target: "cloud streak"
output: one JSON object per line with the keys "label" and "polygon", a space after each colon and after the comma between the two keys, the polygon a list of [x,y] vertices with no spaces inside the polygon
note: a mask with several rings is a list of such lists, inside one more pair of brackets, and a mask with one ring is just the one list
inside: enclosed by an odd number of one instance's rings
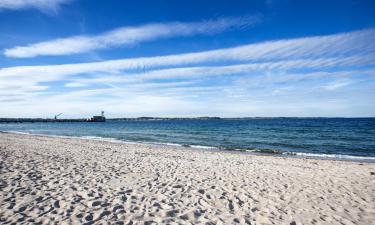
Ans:
{"label": "cloud streak", "polygon": [[36,43],[25,46],[18,46],[4,50],[4,55],[8,57],[19,58],[27,58],[39,56],[51,56],[68,55],[88,52],[101,49],[120,47],[126,47],[141,43],[155,40],[175,37],[199,35],[210,35],[222,32],[227,30],[242,29],[260,22],[260,16],[247,16],[245,17],[240,17],[222,18],[215,20],[211,20],[200,22],[183,23],[181,22],[159,23],[146,24],[146,25],[130,27],[124,27],[109,31],[100,35],[88,36],[87,35],[75,36]]}
{"label": "cloud streak", "polygon": [[[91,63],[11,67],[0,69],[0,106],[8,108],[7,113],[21,112],[26,106],[29,110],[53,114],[53,110],[74,112],[78,115],[89,115],[99,107],[117,113],[115,116],[164,115],[186,116],[192,115],[247,116],[253,115],[314,116],[315,111],[327,116],[352,115],[358,116],[361,110],[363,116],[373,115],[372,100],[375,93],[375,29],[368,29],[339,34],[271,41],[215,50],[173,55],[113,60]],[[47,101],[53,105],[44,106]]]}
{"label": "cloud streak", "polygon": [[266,66],[272,66],[287,69],[294,67],[301,67],[314,68],[324,66],[360,66],[373,65],[375,61],[375,29],[364,30],[332,35],[273,41],[246,45],[230,48],[192,53],[162,56],[123,59],[89,63],[68,64],[56,65],[11,67],[0,69],[0,77],[5,76],[24,75],[31,76],[36,75],[40,76],[47,75],[62,76],[89,73],[106,72],[117,72],[143,69],[147,70],[160,67],[176,67],[190,65],[213,63],[229,63],[248,62],[258,66],[261,69]]}
{"label": "cloud streak", "polygon": [[1,0],[0,3],[0,13],[2,9],[13,10],[20,10],[30,8],[35,8],[41,11],[46,13],[50,13],[51,12],[56,13],[60,6],[61,5],[69,2],[72,0]]}

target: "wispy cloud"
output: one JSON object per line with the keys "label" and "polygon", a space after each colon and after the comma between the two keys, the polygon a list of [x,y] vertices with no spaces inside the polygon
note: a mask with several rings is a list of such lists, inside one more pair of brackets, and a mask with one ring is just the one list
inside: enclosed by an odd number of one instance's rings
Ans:
{"label": "wispy cloud", "polygon": [[327,67],[344,66],[361,66],[374,64],[375,60],[375,29],[365,30],[333,35],[273,41],[246,45],[230,48],[192,53],[173,55],[125,59],[104,61],[100,62],[56,65],[34,66],[26,66],[12,67],[0,69],[0,76],[8,76],[24,74],[30,76],[35,75],[52,74],[55,76],[59,76],[99,72],[106,72],[126,71],[140,69],[151,69],[161,67],[167,67],[211,63],[227,63],[250,62],[262,69],[262,67],[270,66],[288,69],[295,67],[300,67],[314,68],[323,66]]}
{"label": "wispy cloud", "polygon": [[69,2],[73,0],[1,0],[0,3],[0,13],[2,9],[13,10],[18,10],[30,8],[35,8],[43,12],[48,13],[56,13],[62,3],[63,4]]}
{"label": "wispy cloud", "polygon": [[160,23],[146,24],[146,25],[130,27],[124,27],[109,31],[102,34],[91,36],[84,35],[80,36],[75,36],[36,43],[25,46],[18,46],[13,48],[5,49],[4,55],[8,57],[22,58],[51,55],[68,55],[88,52],[99,49],[112,48],[122,46],[129,46],[140,43],[160,39],[182,36],[205,35],[209,35],[233,29],[242,29],[261,21],[259,16],[246,16],[244,17],[238,17],[222,18],[215,20],[209,20],[201,22],[181,23],[183,22]]}
{"label": "wispy cloud", "polygon": [[[198,115],[245,116],[258,115],[313,116],[316,111],[326,116],[354,115],[360,111],[362,116],[374,115],[371,105],[375,104],[371,97],[375,95],[375,29],[369,29],[340,34],[271,41],[209,51],[162,56],[123,59],[89,63],[35,66],[19,66],[0,69],[0,107],[7,107],[7,113],[21,112],[25,107],[48,114],[55,110],[75,112],[77,116],[82,115],[89,115],[100,108],[115,112],[114,116],[165,115],[176,115],[181,116]],[[49,102],[48,107],[43,102]]]}
{"label": "wispy cloud", "polygon": [[339,80],[335,81],[323,86],[323,88],[329,91],[333,91],[338,89],[349,85],[353,83],[353,81],[346,79],[342,80]]}

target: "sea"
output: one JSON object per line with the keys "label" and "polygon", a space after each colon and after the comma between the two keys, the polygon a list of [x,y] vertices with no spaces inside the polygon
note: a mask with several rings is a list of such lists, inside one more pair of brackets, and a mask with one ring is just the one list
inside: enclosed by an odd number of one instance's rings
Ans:
{"label": "sea", "polygon": [[69,136],[90,139],[96,139],[112,141],[137,142],[153,144],[182,146],[201,149],[223,150],[281,155],[326,158],[354,160],[364,160],[375,162],[375,118],[250,118],[246,119],[184,119],[162,120],[107,120],[107,122],[98,122],[30,123],[0,123],[0,131],[16,132],[57,136]]}

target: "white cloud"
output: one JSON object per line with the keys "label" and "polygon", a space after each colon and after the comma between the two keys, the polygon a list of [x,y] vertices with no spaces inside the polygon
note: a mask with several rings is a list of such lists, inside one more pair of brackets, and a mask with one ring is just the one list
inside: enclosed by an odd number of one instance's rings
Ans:
{"label": "white cloud", "polygon": [[265,42],[223,49],[184,54],[114,60],[91,63],[33,66],[20,66],[0,69],[0,107],[8,109],[0,112],[0,116],[15,115],[33,116],[28,113],[43,113],[35,116],[48,116],[60,111],[69,116],[88,116],[101,109],[112,112],[112,116],[138,116],[142,115],[163,116],[211,115],[228,116],[313,116],[318,112],[320,116],[366,116],[373,115],[371,96],[375,95],[375,30],[371,29],[341,34]]}
{"label": "white cloud", "polygon": [[333,35],[273,41],[246,45],[230,48],[192,53],[173,55],[125,59],[88,63],[36,66],[24,66],[12,67],[0,69],[0,76],[12,76],[16,75],[39,76],[51,75],[56,76],[61,76],[102,72],[100,73],[119,72],[124,70],[149,69],[160,67],[180,66],[192,64],[217,63],[224,62],[228,63],[245,62],[252,62],[261,68],[267,65],[285,69],[296,67],[305,67],[309,68],[314,67],[329,66],[333,67],[338,66],[373,65],[375,61],[375,29],[365,30]]}
{"label": "white cloud", "polygon": [[[300,67],[300,61],[295,61],[289,62],[285,61],[277,64],[273,63],[257,64],[244,64],[225,66],[195,67],[172,68],[168,69],[153,70],[148,72],[144,72],[124,74],[101,74],[88,78],[77,78],[73,77],[65,86],[74,88],[81,87],[87,87],[96,84],[106,84],[108,85],[123,84],[133,85],[135,83],[161,80],[176,79],[191,79],[189,80],[206,79],[213,76],[242,75],[246,75],[246,77],[239,79],[241,83],[247,83],[268,84],[272,82],[280,82],[297,81],[309,79],[317,79],[327,77],[346,77],[354,75],[375,76],[375,70],[354,70],[334,72],[305,72],[303,73],[279,72],[284,70],[284,68],[291,68],[298,69],[302,68],[306,69],[306,66]],[[272,74],[264,73],[265,71],[272,71]],[[321,64],[320,69],[326,68]],[[254,75],[259,75],[259,73],[263,75],[260,77]],[[278,65],[282,63],[282,67]]]}
{"label": "white cloud", "polygon": [[39,10],[44,12],[49,13],[51,12],[56,13],[61,4],[63,4],[72,1],[70,0],[1,0],[0,3],[0,11],[1,13],[1,9],[16,10],[24,9],[29,8],[35,8]]}
{"label": "white cloud", "polygon": [[324,89],[329,91],[333,91],[349,85],[355,82],[351,81],[352,80],[337,80],[335,81],[323,86]]}
{"label": "white cloud", "polygon": [[147,24],[142,26],[132,27],[123,27],[95,36],[76,36],[31,44],[26,46],[19,46],[7,49],[4,50],[4,55],[8,57],[23,58],[50,55],[68,55],[89,52],[94,50],[122,46],[128,46],[157,39],[185,36],[199,35],[201,34],[208,35],[225,31],[225,30],[240,29],[254,24],[260,21],[259,16],[249,16],[243,17],[223,18],[215,20],[211,20],[200,22],[184,23],[180,22]]}

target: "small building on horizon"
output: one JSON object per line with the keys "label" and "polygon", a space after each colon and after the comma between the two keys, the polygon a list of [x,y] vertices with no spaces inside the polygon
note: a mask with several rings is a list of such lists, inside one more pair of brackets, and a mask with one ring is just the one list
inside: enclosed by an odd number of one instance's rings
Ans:
{"label": "small building on horizon", "polygon": [[106,120],[105,116],[104,115],[104,111],[102,111],[100,116],[92,116],[94,117],[90,118],[90,122],[105,122]]}

